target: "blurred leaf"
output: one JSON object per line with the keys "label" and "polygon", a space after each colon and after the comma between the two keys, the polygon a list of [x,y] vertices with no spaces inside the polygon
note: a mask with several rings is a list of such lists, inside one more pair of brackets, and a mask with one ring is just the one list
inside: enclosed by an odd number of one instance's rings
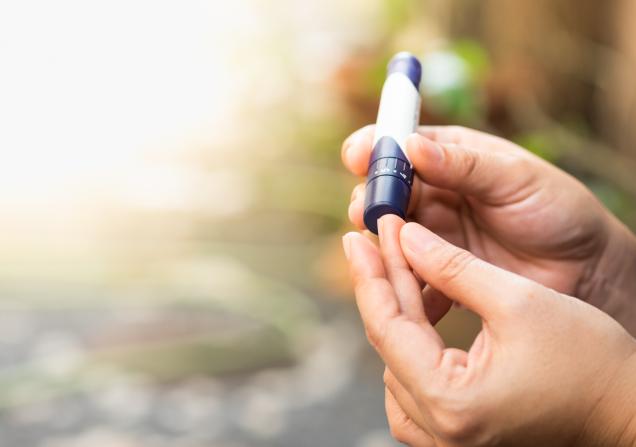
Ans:
{"label": "blurred leaf", "polygon": [[549,135],[538,132],[530,132],[532,133],[527,133],[515,138],[515,142],[521,146],[529,150],[540,157],[552,163],[556,162],[558,158],[558,152],[555,148],[555,144],[551,139]]}
{"label": "blurred leaf", "polygon": [[634,226],[635,209],[634,204],[630,196],[619,189],[608,183],[602,182],[598,180],[594,180],[586,182],[587,185],[608,209],[609,209],[620,219],[630,226]]}
{"label": "blurred leaf", "polygon": [[462,59],[464,60],[470,72],[472,81],[476,81],[482,79],[490,70],[491,66],[488,54],[485,48],[477,42],[473,40],[460,40],[453,43],[450,49]]}
{"label": "blurred leaf", "polygon": [[382,3],[383,11],[381,15],[385,24],[389,30],[394,32],[407,22],[412,3],[410,0],[386,0]]}
{"label": "blurred leaf", "polygon": [[446,121],[472,126],[479,127],[484,115],[483,88],[481,81],[488,69],[488,62],[484,51],[476,44],[470,41],[461,41],[448,48],[430,52],[424,56],[423,61],[424,69],[422,81],[422,93],[424,97],[424,106],[434,114],[440,116]]}

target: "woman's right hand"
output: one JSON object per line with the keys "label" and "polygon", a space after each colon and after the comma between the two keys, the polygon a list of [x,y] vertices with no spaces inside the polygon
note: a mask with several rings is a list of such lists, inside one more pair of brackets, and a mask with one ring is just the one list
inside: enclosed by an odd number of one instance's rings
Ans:
{"label": "woman's right hand", "polygon": [[[348,233],[343,240],[355,288],[356,301],[369,339],[385,363],[386,407],[392,433],[399,440],[416,447],[433,446],[446,447],[506,445],[519,446],[636,446],[636,342],[615,320],[592,306],[494,266],[455,246],[419,225],[388,215],[379,220],[380,247],[358,233]],[[423,280],[481,317],[482,329],[468,352],[446,346],[423,312],[419,285],[414,272]]]}
{"label": "woman's right hand", "polygon": [[[459,127],[423,127],[407,139],[407,151],[416,173],[407,219],[421,224],[458,246],[493,264],[531,279],[565,294],[577,296],[606,311],[624,325],[632,334],[636,334],[636,239],[595,197],[582,183],[554,166],[509,141],[477,131]],[[356,175],[366,176],[372,145],[374,126],[367,126],[352,134],[343,145],[342,156],[345,166]],[[452,303],[442,294],[428,287],[423,293],[428,316],[434,323],[446,313]],[[354,188],[348,216],[359,228],[363,229],[364,183]]]}

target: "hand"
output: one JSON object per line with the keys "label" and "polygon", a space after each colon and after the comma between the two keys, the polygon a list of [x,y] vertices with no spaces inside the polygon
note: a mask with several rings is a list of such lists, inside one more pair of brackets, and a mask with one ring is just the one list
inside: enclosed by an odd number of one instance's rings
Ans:
{"label": "hand", "polygon": [[[384,216],[380,221],[380,250],[369,240],[357,233],[346,234],[344,244],[354,281],[357,303],[370,341],[385,362],[386,408],[392,433],[400,441],[413,446],[548,445],[635,445],[636,439],[636,343],[618,323],[592,306],[494,266],[449,243],[418,224],[405,224],[396,216]],[[418,280],[411,272],[411,268],[428,284],[482,317],[483,327],[469,351],[447,348],[423,312]]]}
{"label": "hand", "polygon": [[[413,187],[408,219],[420,223],[452,243],[468,250],[480,258],[566,294],[575,295],[607,311],[635,334],[636,327],[636,239],[608,212],[585,186],[569,175],[516,145],[503,139],[476,131],[458,127],[420,127],[419,133],[411,136],[407,143],[407,151],[417,174]],[[375,126],[367,126],[354,133],[343,145],[342,158],[348,169],[359,176],[366,175]],[[427,314],[434,323],[449,309],[450,301],[430,288],[424,294]],[[348,216],[359,228],[363,229],[364,183],[354,188]]]}

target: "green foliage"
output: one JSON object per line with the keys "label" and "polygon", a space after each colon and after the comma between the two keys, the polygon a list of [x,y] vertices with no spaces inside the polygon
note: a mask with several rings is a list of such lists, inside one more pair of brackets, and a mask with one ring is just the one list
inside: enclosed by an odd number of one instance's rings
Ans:
{"label": "green foliage", "polygon": [[425,100],[425,107],[437,115],[450,122],[476,127],[480,127],[485,115],[484,82],[490,70],[490,63],[486,50],[477,42],[470,40],[458,40],[444,49],[431,53],[424,58],[424,72],[423,93]]}
{"label": "green foliage", "polygon": [[491,63],[486,49],[479,43],[473,40],[464,39],[456,41],[451,45],[450,49],[465,62],[469,70],[472,82],[476,84],[477,82],[482,81],[491,70]]}
{"label": "green foliage", "polygon": [[540,132],[530,132],[521,135],[515,138],[515,142],[521,146],[529,150],[540,157],[552,163],[556,163],[558,160],[558,153],[555,149],[554,141],[550,137],[550,136]]}
{"label": "green foliage", "polygon": [[401,27],[409,20],[409,15],[413,2],[409,0],[384,0],[382,4],[382,16],[384,20],[384,24],[390,32],[398,32]]}
{"label": "green foliage", "polygon": [[632,228],[636,228],[636,208],[631,196],[609,183],[597,180],[587,181],[587,185],[601,201],[604,205],[626,224]]}

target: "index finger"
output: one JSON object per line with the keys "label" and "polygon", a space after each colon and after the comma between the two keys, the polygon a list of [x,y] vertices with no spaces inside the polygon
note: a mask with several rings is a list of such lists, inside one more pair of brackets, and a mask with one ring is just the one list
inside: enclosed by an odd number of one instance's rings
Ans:
{"label": "index finger", "polygon": [[442,339],[432,326],[426,322],[409,320],[401,311],[395,291],[389,281],[379,252],[372,242],[357,233],[348,233],[343,240],[353,279],[357,304],[370,342],[399,381],[410,391],[415,392],[421,388],[423,379],[438,366],[441,360],[444,346]]}
{"label": "index finger", "polygon": [[400,243],[400,230],[405,222],[397,216],[388,214],[380,218],[378,222],[380,249],[387,277],[393,288],[398,299],[400,309],[405,316],[414,321],[426,322],[422,298],[422,287],[414,275],[409,265],[404,257]]}

